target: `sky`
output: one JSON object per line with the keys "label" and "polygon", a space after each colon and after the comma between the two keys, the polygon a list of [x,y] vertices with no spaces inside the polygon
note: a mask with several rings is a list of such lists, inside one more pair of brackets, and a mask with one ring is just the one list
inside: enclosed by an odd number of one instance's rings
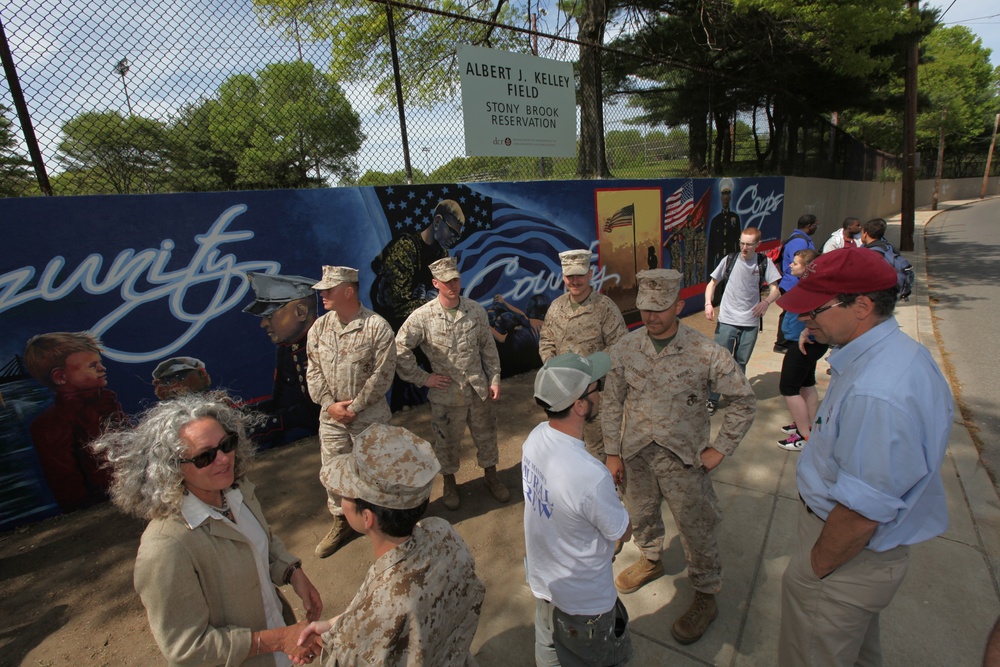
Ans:
{"label": "sky", "polygon": [[[253,72],[268,62],[295,59],[296,47],[277,31],[258,24],[247,0],[146,0],[140,3],[102,3],[95,0],[28,0],[5,4],[0,0],[0,11],[43,152],[51,174],[58,169],[57,148],[62,123],[83,111],[128,110],[122,78],[114,72],[114,63],[126,56],[131,64],[125,83],[136,114],[167,120],[185,104],[213,95],[219,84],[234,73]],[[412,165],[423,171],[434,170],[455,156],[464,155],[464,134],[461,112],[455,103],[428,110],[409,109],[407,117]],[[361,117],[368,138],[358,156],[363,170],[391,171],[402,168],[398,117],[393,107],[377,115],[374,95],[366,84],[346,86],[344,91]],[[945,25],[963,24],[980,37],[985,47],[992,49],[992,65],[1000,67],[1000,0],[922,0],[921,5],[941,8]],[[324,68],[329,63],[329,43],[306,45],[305,58]],[[538,26],[542,30],[553,30],[559,19],[552,11]],[[0,104],[11,105],[7,87],[0,84]],[[605,129],[620,129],[615,122]]]}
{"label": "sky", "polygon": [[994,67],[1000,66],[1000,2],[996,0],[932,0],[926,3],[921,3],[922,6],[935,7],[945,11],[941,21],[945,26],[964,25],[981,39],[983,46],[992,50],[991,62]]}

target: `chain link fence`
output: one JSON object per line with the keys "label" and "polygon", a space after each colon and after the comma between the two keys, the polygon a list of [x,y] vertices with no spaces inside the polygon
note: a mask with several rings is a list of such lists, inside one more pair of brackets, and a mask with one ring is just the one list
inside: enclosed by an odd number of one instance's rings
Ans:
{"label": "chain link fence", "polygon": [[[458,75],[453,55],[459,43],[477,43],[579,64],[580,43],[545,32],[547,24],[539,25],[535,39],[527,32],[531,19],[506,5],[488,19],[472,20],[404,5],[370,1],[292,0],[148,0],[137,4],[78,0],[0,0],[0,16],[43,162],[55,195],[137,193],[392,184],[407,182],[460,182],[575,178],[582,172],[577,159],[466,157]],[[668,127],[647,124],[627,93],[605,89],[600,104],[600,135],[605,139],[594,176],[653,178],[686,175],[788,174],[871,180],[897,167],[892,157],[866,148],[816,115],[776,128],[768,125],[764,110],[746,110],[725,118],[708,113],[704,128]],[[28,153],[9,86],[0,91],[0,196],[40,193],[27,162]],[[398,110],[389,34],[396,35],[399,80],[406,103]],[[594,87],[577,87],[580,108],[596,102],[585,95]],[[615,51],[616,67],[628,66],[628,55]]]}

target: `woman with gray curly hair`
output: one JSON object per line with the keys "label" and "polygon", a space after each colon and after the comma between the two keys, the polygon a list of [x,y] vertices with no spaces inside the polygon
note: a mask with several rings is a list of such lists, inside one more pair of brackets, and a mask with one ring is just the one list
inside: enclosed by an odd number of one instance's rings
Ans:
{"label": "woman with gray curly hair", "polygon": [[280,539],[272,535],[246,474],[253,459],[253,448],[246,431],[256,418],[232,407],[232,400],[222,393],[185,395],[157,404],[141,415],[133,428],[106,434],[90,445],[107,459],[114,470],[111,499],[124,512],[149,520],[137,554],[133,583],[147,611],[153,636],[170,665],[290,666],[290,658],[310,663],[314,655],[295,644],[306,622],[295,624],[294,614],[276,587],[289,584],[302,600],[308,621],[317,621],[323,609],[320,595],[301,568],[301,561],[287,552]]}

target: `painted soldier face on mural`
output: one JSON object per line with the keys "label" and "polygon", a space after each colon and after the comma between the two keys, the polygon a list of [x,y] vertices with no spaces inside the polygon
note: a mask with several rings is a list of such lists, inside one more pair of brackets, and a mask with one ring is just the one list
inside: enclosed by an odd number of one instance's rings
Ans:
{"label": "painted soldier face on mural", "polygon": [[723,210],[730,210],[731,198],[732,194],[730,190],[722,190],[720,196],[721,202]]}
{"label": "painted soldier face on mural", "polygon": [[433,228],[433,236],[435,240],[442,248],[447,249],[455,245],[462,235],[463,225],[453,216],[440,214],[434,217]]}
{"label": "painted soldier face on mural", "polygon": [[57,391],[68,392],[89,390],[102,388],[107,386],[106,371],[100,354],[95,352],[75,352],[67,356],[63,367],[52,370],[52,378],[56,385]]}
{"label": "painted soldier face on mural", "polygon": [[299,299],[286,304],[270,315],[262,318],[260,326],[264,329],[272,343],[279,344],[294,342],[304,334],[311,324],[309,320],[308,306]]}

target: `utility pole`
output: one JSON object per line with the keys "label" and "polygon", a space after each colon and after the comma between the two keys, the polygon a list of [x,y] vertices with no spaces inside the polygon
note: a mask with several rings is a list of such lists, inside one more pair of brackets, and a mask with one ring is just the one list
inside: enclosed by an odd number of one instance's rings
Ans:
{"label": "utility pole", "polygon": [[941,116],[941,122],[939,138],[939,144],[934,189],[931,207],[931,210],[936,211],[938,206],[940,190],[940,184],[942,179],[945,143],[945,124],[947,117],[947,110],[943,110]]}
{"label": "utility pole", "polygon": [[[904,169],[902,187],[900,244],[900,249],[906,251],[914,250],[915,202],[916,156],[917,81],[919,39],[915,35],[907,49],[904,97],[904,112],[903,116],[904,136]],[[907,0],[907,10],[914,15],[918,12],[919,0]]]}
{"label": "utility pole", "polygon": [[1000,114],[997,114],[995,124],[994,130],[988,154],[988,157],[981,190],[980,199],[984,198],[986,194],[993,153],[996,141],[997,132],[1000,125]]}

